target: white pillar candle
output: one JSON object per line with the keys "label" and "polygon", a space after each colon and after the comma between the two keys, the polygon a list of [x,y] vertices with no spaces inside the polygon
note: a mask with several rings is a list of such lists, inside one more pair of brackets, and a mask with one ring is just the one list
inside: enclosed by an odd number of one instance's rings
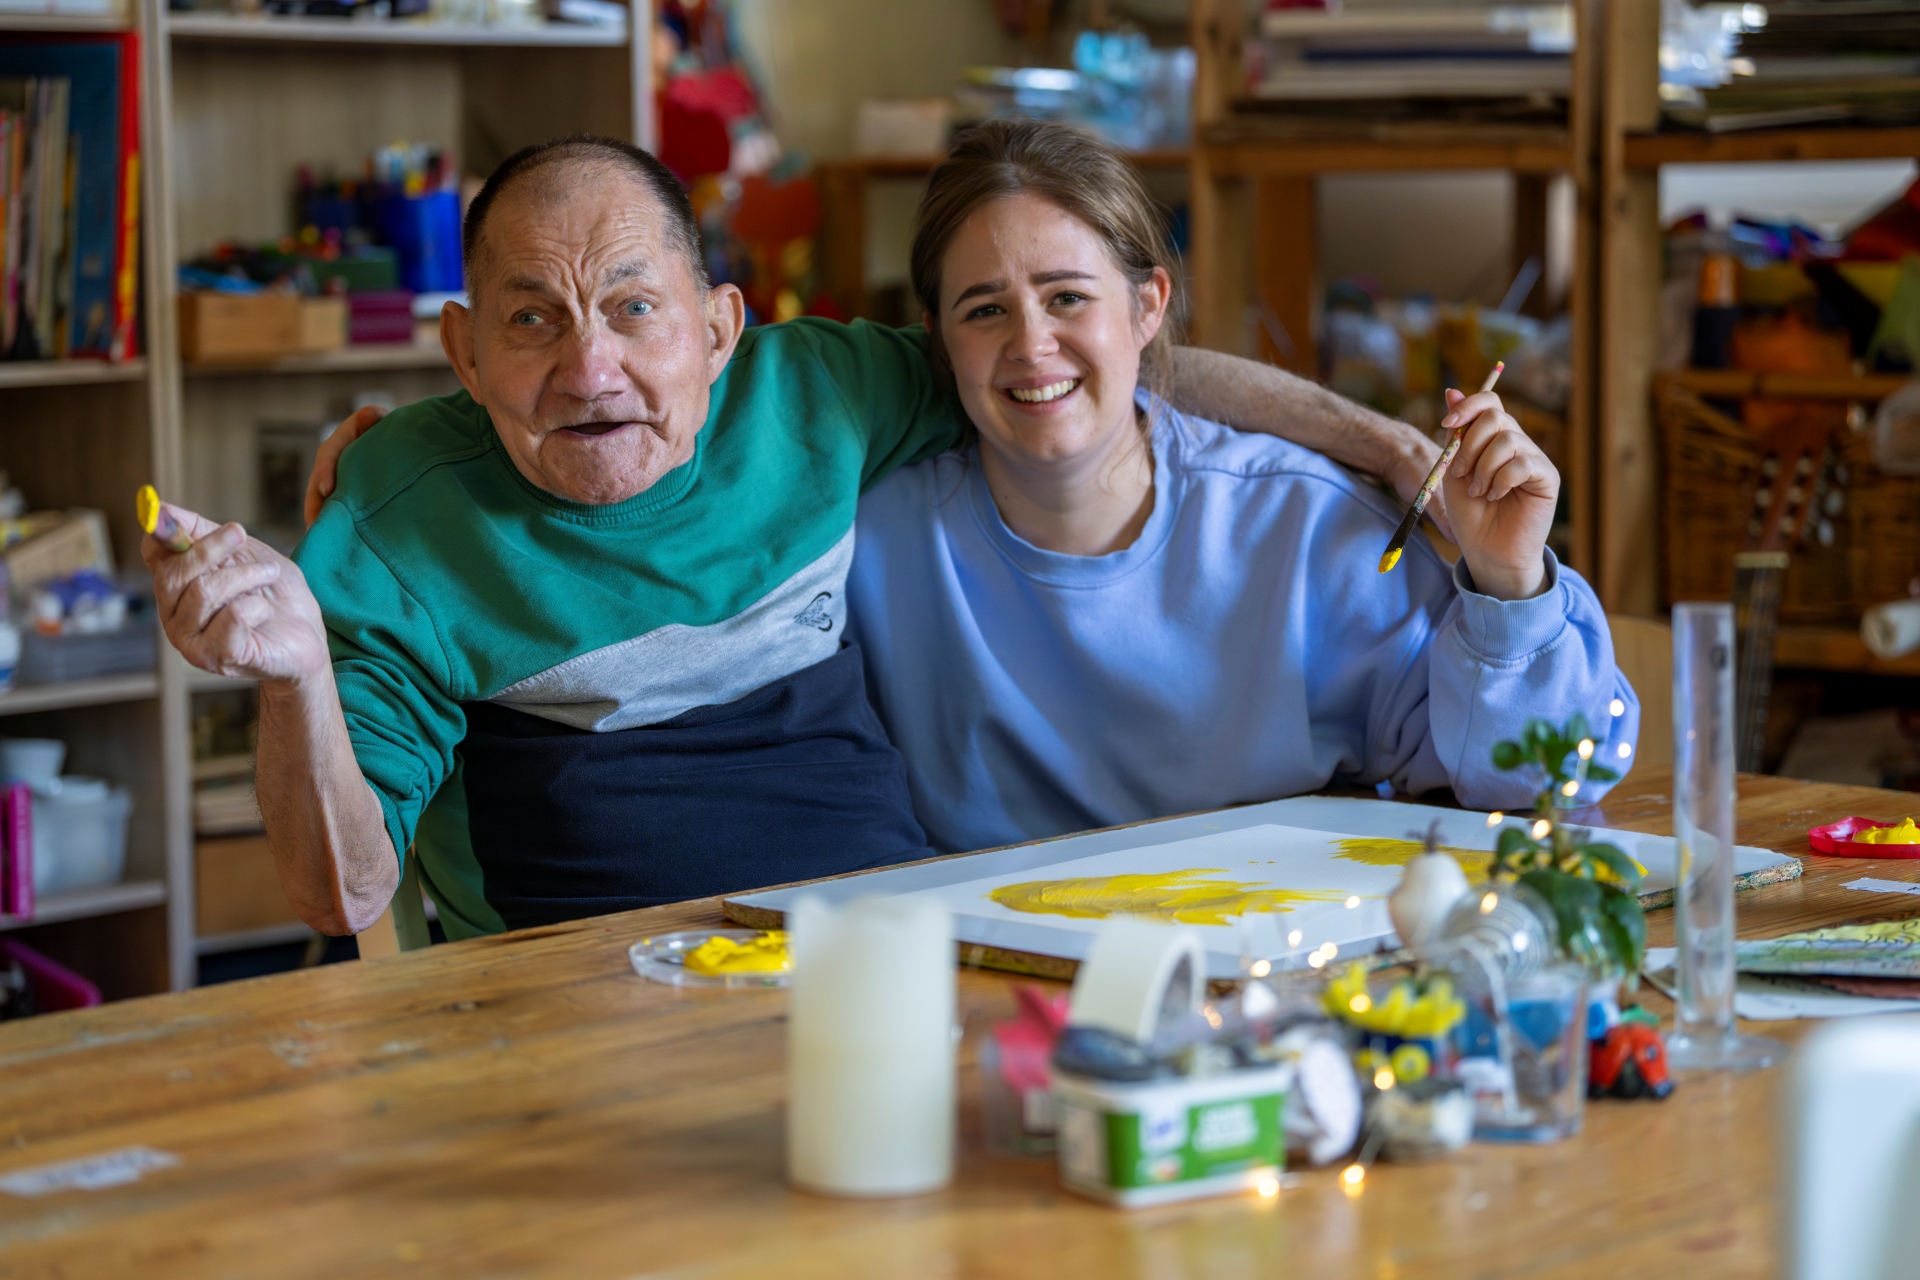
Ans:
{"label": "white pillar candle", "polygon": [[952,1177],[955,1115],[955,949],[951,915],[938,904],[900,899],[860,899],[838,908],[811,897],[796,904],[788,920],[793,961],[789,1047],[788,1168],[790,1181],[807,1190],[845,1196],[910,1195],[938,1189]]}

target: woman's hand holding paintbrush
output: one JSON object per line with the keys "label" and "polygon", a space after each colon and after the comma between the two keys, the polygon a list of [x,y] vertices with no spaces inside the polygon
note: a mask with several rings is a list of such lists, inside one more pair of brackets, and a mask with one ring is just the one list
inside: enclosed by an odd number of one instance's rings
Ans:
{"label": "woman's hand holding paintbrush", "polygon": [[[1456,389],[1447,391],[1449,412],[1441,427],[1458,432],[1452,458],[1446,462],[1441,483],[1452,531],[1478,591],[1496,598],[1514,600],[1537,596],[1546,586],[1544,549],[1561,485],[1558,471],[1491,392],[1491,377],[1486,388],[1469,397]],[[1383,560],[1382,571],[1392,566]]]}
{"label": "woman's hand holding paintbrush", "polygon": [[149,486],[138,496],[136,512],[146,533],[141,544],[142,559],[154,575],[157,608],[169,641],[196,667],[221,675],[296,682],[331,670],[321,613],[297,565],[235,524],[217,525],[190,511],[160,502]]}

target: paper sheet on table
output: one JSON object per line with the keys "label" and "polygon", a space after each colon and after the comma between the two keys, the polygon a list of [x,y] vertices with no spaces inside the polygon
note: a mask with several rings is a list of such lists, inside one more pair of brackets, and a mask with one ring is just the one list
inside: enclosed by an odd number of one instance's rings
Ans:
{"label": "paper sheet on table", "polygon": [[[1811,982],[1789,977],[1767,976],[1741,973],[1736,976],[1735,1015],[1744,1020],[1763,1021],[1825,1018],[1920,1011],[1920,1000],[1886,999],[1851,995]],[[1676,948],[1648,948],[1643,971],[1649,982],[1671,998],[1675,996],[1676,975],[1673,971],[1677,956]]]}
{"label": "paper sheet on table", "polygon": [[[1305,967],[1307,950],[1319,942],[1335,942],[1342,957],[1392,944],[1394,938],[1383,900],[1399,878],[1399,866],[1368,866],[1333,855],[1333,843],[1345,838],[1406,840],[1437,820],[1441,844],[1478,851],[1492,851],[1499,833],[1483,813],[1376,800],[1328,797],[1295,798],[945,859],[804,886],[732,896],[731,903],[784,912],[805,895],[836,904],[861,896],[924,895],[942,900],[953,912],[960,942],[1075,960],[1084,959],[1099,921],[1009,910],[988,898],[995,887],[1046,879],[1165,873],[1196,868],[1219,868],[1222,877],[1287,890],[1315,890],[1334,894],[1332,902],[1300,903],[1287,912],[1244,915],[1241,926],[1203,926],[1211,978],[1239,977],[1243,946],[1283,967]],[[1642,891],[1671,898],[1676,857],[1673,838],[1595,828],[1595,837],[1613,842],[1648,869]],[[1802,865],[1793,857],[1743,845],[1735,849],[1735,871],[1742,885],[1797,877]],[[1300,948],[1286,948],[1284,938],[1298,928],[1304,937]],[[1362,899],[1355,908],[1344,907],[1349,894]]]}

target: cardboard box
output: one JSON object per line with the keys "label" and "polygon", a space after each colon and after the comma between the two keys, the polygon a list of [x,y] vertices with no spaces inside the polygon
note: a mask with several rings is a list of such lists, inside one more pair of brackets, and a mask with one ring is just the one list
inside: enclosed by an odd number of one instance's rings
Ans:
{"label": "cardboard box", "polygon": [[13,592],[25,593],[42,584],[88,569],[96,570],[110,580],[114,575],[114,560],[105,516],[101,511],[77,508],[67,512],[59,522],[8,549],[5,559]]}
{"label": "cardboard box", "polygon": [[202,291],[177,296],[182,358],[195,363],[243,363],[268,361],[299,351],[302,333],[301,298],[287,294],[241,295]]}
{"label": "cardboard box", "polygon": [[316,353],[340,349],[347,344],[349,307],[345,297],[322,297],[318,298],[300,298],[299,303],[300,332],[298,349],[303,353]]}

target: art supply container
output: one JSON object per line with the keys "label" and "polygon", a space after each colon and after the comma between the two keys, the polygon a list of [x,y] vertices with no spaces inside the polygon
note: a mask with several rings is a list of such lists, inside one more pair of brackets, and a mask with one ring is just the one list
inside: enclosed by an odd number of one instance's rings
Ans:
{"label": "art supply container", "polygon": [[1478,1003],[1479,1020],[1494,1025],[1496,1041],[1504,1041],[1499,1070],[1461,1073],[1476,1100],[1474,1138],[1485,1141],[1539,1143],[1556,1141],[1580,1132],[1586,1100],[1586,1070],[1588,1061],[1586,975],[1578,965],[1556,963],[1505,985],[1504,1000],[1486,999],[1496,992],[1482,990],[1483,1003]]}
{"label": "art supply container", "polygon": [[59,775],[65,761],[67,746],[63,740],[53,739],[0,737],[0,782],[21,782],[40,789],[48,788]]}
{"label": "art supply container", "polygon": [[71,776],[59,779],[55,788],[35,792],[32,802],[34,892],[39,897],[118,883],[124,872],[127,828],[132,806],[130,794],[123,788],[110,787],[104,780]]}
{"label": "art supply container", "polygon": [[806,897],[788,914],[793,967],[789,1042],[788,1175],[800,1188],[831,1195],[877,1197],[919,1194],[944,1186],[952,1177],[955,1111],[955,947],[951,914],[937,904],[903,899],[859,899],[837,908]]}
{"label": "art supply container", "polygon": [[440,190],[414,196],[395,194],[385,201],[381,213],[387,239],[399,252],[401,286],[415,293],[456,292],[464,288],[461,260],[461,212],[458,191]]}
{"label": "art supply container", "polygon": [[1669,1063],[1677,1069],[1756,1069],[1785,1058],[1785,1045],[1763,1037],[1742,1037],[1734,1031],[1735,937],[1734,865],[1736,778],[1734,689],[1736,648],[1733,606],[1722,603],[1681,603],[1673,609],[1674,829],[1677,844],[1675,923],[1678,952],[1675,1032],[1668,1040]]}
{"label": "art supply container", "polygon": [[1203,1077],[1124,1083],[1055,1072],[1054,1093],[1060,1176],[1068,1189],[1122,1207],[1139,1207],[1256,1189],[1279,1178],[1284,1155],[1282,1120],[1292,1068],[1281,1066],[1230,1071]]}

